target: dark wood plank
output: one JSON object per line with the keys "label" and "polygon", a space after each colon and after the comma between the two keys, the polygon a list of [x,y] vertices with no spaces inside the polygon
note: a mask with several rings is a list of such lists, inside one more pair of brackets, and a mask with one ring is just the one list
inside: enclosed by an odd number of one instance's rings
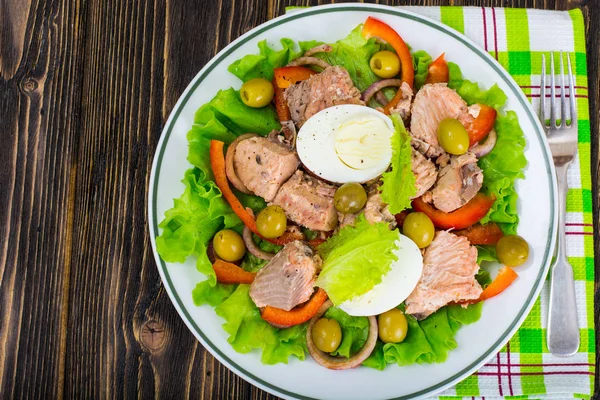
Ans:
{"label": "dark wood plank", "polygon": [[61,396],[64,371],[64,341],[69,298],[69,272],[72,210],[69,206],[72,199],[80,106],[84,36],[81,28],[84,23],[81,1],[8,0],[0,2],[0,305],[0,398],[55,398]]}
{"label": "dark wood plank", "polygon": [[65,379],[65,394],[69,397],[165,397],[248,398],[251,386],[214,360],[198,343],[182,322],[163,289],[152,255],[146,225],[146,192],[153,154],[166,118],[183,90],[203,65],[234,38],[267,19],[267,5],[257,7],[244,0],[219,9],[217,2],[197,1],[178,1],[166,2],[105,0],[90,2],[85,64],[92,66],[86,73],[83,89],[84,94],[76,194],[74,224],[71,310],[69,324],[66,370],[72,373]]}

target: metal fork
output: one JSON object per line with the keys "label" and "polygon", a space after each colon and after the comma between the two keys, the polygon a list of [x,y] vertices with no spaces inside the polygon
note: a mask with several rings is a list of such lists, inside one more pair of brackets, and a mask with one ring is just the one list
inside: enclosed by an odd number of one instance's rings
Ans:
{"label": "metal fork", "polygon": [[549,351],[553,354],[561,356],[568,356],[577,352],[580,342],[573,272],[573,268],[568,261],[566,251],[565,225],[566,199],[568,190],[567,177],[568,168],[576,156],[578,136],[574,80],[571,65],[570,57],[567,52],[570,114],[571,123],[567,126],[567,107],[563,55],[561,50],[560,57],[561,90],[560,95],[560,126],[557,122],[557,112],[555,104],[556,86],[554,62],[554,53],[550,53],[550,123],[546,124],[546,114],[545,110],[546,96],[546,58],[542,54],[542,70],[540,100],[540,118],[545,130],[555,165],[559,199],[558,238],[558,244],[555,255],[555,259],[551,267],[550,297],[547,336],[547,343]]}

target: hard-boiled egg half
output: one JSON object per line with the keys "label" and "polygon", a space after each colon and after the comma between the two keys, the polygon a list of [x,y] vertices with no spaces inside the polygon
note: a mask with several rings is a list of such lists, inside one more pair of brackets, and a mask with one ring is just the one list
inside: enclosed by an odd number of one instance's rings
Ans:
{"label": "hard-boiled egg half", "polygon": [[339,307],[348,314],[354,316],[369,316],[381,314],[395,307],[401,303],[409,296],[416,286],[421,276],[423,265],[423,261],[421,253],[416,244],[409,238],[401,234],[399,239],[396,243],[398,246],[395,252],[398,258],[395,262],[393,262],[390,269],[379,284],[375,285],[371,290],[364,294],[341,303]]}
{"label": "hard-boiled egg half", "polygon": [[369,107],[356,105],[339,105],[322,110],[307,120],[298,133],[296,145],[299,158],[307,169],[316,175],[328,181],[337,183],[356,182],[362,183],[375,178],[385,172],[390,163],[392,154],[391,139],[394,128],[391,119],[383,113]]}

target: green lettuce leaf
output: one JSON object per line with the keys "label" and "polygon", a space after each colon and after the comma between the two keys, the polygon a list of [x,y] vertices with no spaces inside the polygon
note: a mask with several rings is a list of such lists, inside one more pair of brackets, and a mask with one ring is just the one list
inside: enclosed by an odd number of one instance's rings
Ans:
{"label": "green lettuce leaf", "polygon": [[430,55],[423,50],[412,53],[414,70],[415,70],[414,83],[416,90],[420,89],[424,85],[428,75],[428,69],[430,65],[433,61]]}
{"label": "green lettuce leaf", "polygon": [[448,86],[453,89],[470,105],[477,103],[482,103],[499,110],[504,106],[507,100],[506,94],[495,83],[491,88],[487,90],[480,89],[478,83],[464,79],[460,67],[456,64],[448,61],[449,75],[449,81]]}
{"label": "green lettuce leaf", "polygon": [[234,292],[225,300],[215,308],[216,313],[226,321],[223,325],[223,329],[230,335],[228,341],[237,352],[247,353],[255,349],[262,349],[261,361],[265,364],[287,363],[290,355],[294,355],[302,361],[305,356],[306,344],[305,340],[306,324],[298,325],[290,328],[282,329],[275,328],[262,319],[259,310],[249,296],[249,285],[238,285]]}
{"label": "green lettuce leaf", "polygon": [[478,302],[480,303],[472,304],[465,308],[459,305],[451,305],[446,307],[447,309],[448,320],[453,333],[456,333],[460,327],[476,322],[480,319],[482,310],[483,302]]}
{"label": "green lettuce leaf", "polygon": [[343,66],[348,72],[355,86],[362,92],[379,79],[372,71],[369,64],[371,58],[373,54],[383,49],[383,45],[378,43],[374,38],[367,40],[361,35],[362,24],[353,29],[347,37],[332,44],[332,51],[328,53],[318,53],[314,56],[324,60],[330,64]]}
{"label": "green lettuce leaf", "polygon": [[495,84],[488,90],[479,89],[478,84],[464,79],[460,69],[455,63],[449,63],[450,80],[449,87],[454,88],[468,104],[483,103],[495,108],[499,112],[495,125],[495,129],[497,133],[497,142],[492,152],[479,160],[478,165],[482,169],[484,178],[483,191],[489,195],[494,195],[496,200],[491,210],[481,221],[482,225],[488,222],[497,222],[505,234],[515,234],[519,220],[516,206],[518,197],[514,187],[516,179],[524,177],[523,170],[527,163],[524,153],[526,143],[523,132],[519,125],[516,113],[509,111],[504,115],[500,111],[506,102],[507,98],[503,91]]}
{"label": "green lettuce leaf", "polygon": [[230,297],[238,285],[222,284],[216,283],[218,284],[213,285],[207,280],[198,283],[192,292],[192,297],[195,305],[198,306],[205,304],[215,307]]}
{"label": "green lettuce leaf", "polygon": [[447,307],[442,308],[419,323],[431,347],[434,354],[435,360],[436,363],[444,362],[447,358],[448,352],[458,346],[454,338],[454,333],[450,325],[449,320]]}
{"label": "green lettuce leaf", "polygon": [[323,288],[327,293],[334,304],[338,305],[347,300],[365,293],[381,282],[382,278],[389,270],[393,261],[398,260],[394,252],[397,247],[396,243],[400,233],[396,230],[390,230],[387,223],[378,223],[370,224],[362,215],[357,218],[355,226],[346,226],[317,248],[323,261],[323,268],[316,282],[316,286]]}
{"label": "green lettuce leaf", "polygon": [[396,214],[411,206],[411,197],[416,193],[415,178],[412,170],[411,157],[412,149],[409,136],[400,117],[396,115],[392,115],[395,131],[391,139],[392,149],[391,171],[382,174],[382,184],[380,188],[382,200],[389,205],[389,209],[392,214]]}
{"label": "green lettuce leaf", "polygon": [[478,164],[482,170],[484,175],[483,190],[488,194],[493,194],[497,199],[489,212],[480,222],[484,224],[489,221],[498,223],[505,234],[515,234],[519,220],[517,212],[517,204],[518,196],[515,189],[515,180],[524,177],[523,170],[527,163],[524,153],[526,143],[523,132],[519,125],[516,113],[510,111],[505,115],[498,115],[495,127],[498,137],[496,145],[489,154],[479,160]]}
{"label": "green lettuce leaf", "polygon": [[418,321],[410,315],[406,315],[408,326],[408,330],[407,335],[404,341],[400,343],[388,343],[383,345],[383,350],[384,358],[387,363],[395,363],[400,366],[411,365],[417,363],[431,363],[435,361],[435,353]]}
{"label": "green lettuce leaf", "polygon": [[295,44],[293,40],[284,38],[280,40],[282,50],[274,50],[269,47],[266,40],[258,42],[259,54],[251,54],[244,56],[242,59],[234,61],[227,70],[244,82],[254,78],[264,78],[270,81],[273,79],[273,70],[286,65],[291,61],[300,56],[301,53],[294,50]]}

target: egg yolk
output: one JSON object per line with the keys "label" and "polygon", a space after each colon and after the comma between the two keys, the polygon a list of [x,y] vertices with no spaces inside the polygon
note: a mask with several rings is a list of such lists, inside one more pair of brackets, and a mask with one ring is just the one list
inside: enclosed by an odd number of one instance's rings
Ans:
{"label": "egg yolk", "polygon": [[347,121],[343,123],[335,130],[334,143],[335,150],[339,159],[350,168],[359,170],[373,168],[389,153],[392,131],[382,119],[375,116],[369,115]]}

